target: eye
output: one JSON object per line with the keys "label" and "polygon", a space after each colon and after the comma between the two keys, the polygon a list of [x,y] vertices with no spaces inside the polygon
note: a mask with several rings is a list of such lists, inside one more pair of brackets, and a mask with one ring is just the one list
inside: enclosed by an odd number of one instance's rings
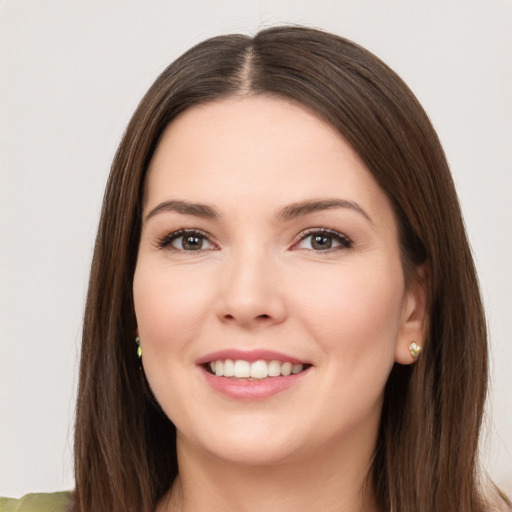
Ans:
{"label": "eye", "polygon": [[197,230],[192,230],[182,229],[165,236],[159,243],[159,248],[170,247],[176,250],[189,252],[216,249],[217,247],[208,238],[206,234]]}
{"label": "eye", "polygon": [[306,249],[320,252],[321,251],[326,251],[334,249],[350,248],[352,244],[351,240],[343,234],[333,230],[323,228],[317,229],[315,228],[302,234],[300,240],[293,248]]}

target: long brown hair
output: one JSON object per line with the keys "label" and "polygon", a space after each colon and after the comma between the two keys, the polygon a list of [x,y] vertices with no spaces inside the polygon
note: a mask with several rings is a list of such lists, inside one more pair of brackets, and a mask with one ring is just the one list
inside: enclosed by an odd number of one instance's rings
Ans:
{"label": "long brown hair", "polygon": [[278,27],[260,31],[254,38],[238,35],[216,37],[197,45],[174,62],[159,76],[134,113],[117,151],[107,185],[93,259],[84,323],[75,435],[76,512],[122,511],[151,512],[177,475],[175,428],[154,400],[136,358],[132,285],[141,226],[141,200],[146,170],[165,127],[188,107],[232,95],[269,95],[295,100],[335,127],[354,148],[392,202],[399,225],[405,275],[412,280],[419,264],[427,268],[429,311],[428,331],[421,356],[414,366],[394,366],[386,388],[380,430],[370,477],[380,508],[397,512],[480,512],[485,509],[477,489],[477,448],[487,384],[487,350],[486,327],[477,279],[452,178],[439,140],[423,109],[403,81],[374,55],[350,41],[321,31],[299,27]]}

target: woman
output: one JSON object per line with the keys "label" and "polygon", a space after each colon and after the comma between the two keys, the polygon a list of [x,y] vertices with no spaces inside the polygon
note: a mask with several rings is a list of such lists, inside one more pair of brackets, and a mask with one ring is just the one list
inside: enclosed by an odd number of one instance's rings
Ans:
{"label": "woman", "polygon": [[266,510],[477,511],[506,509],[505,500],[485,492],[478,479],[477,448],[487,381],[487,347],[484,317],[477,280],[454,187],[441,146],[427,116],[405,84],[377,58],[351,42],[323,32],[297,27],[280,27],[262,31],[254,37],[228,36],[207,40],[180,57],[155,82],[132,117],[115,158],[106,191],[93,262],[85,316],[75,436],[76,489],[73,498],[74,511]]}

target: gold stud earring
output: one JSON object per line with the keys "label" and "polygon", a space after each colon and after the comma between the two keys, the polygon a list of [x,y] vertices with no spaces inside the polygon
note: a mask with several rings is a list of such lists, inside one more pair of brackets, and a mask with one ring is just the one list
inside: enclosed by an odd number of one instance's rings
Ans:
{"label": "gold stud earring", "polygon": [[411,355],[413,359],[417,359],[422,349],[423,348],[416,344],[416,342],[412,342],[409,347],[409,350]]}

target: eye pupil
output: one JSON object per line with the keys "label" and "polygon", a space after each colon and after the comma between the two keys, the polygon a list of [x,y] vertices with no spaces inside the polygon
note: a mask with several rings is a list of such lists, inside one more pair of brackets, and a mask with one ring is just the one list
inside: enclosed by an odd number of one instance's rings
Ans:
{"label": "eye pupil", "polygon": [[311,245],[314,249],[325,250],[331,248],[332,244],[332,237],[320,234],[317,234],[312,236]]}
{"label": "eye pupil", "polygon": [[188,250],[197,250],[201,248],[202,244],[202,240],[200,237],[191,235],[189,236],[183,237],[183,241],[182,243],[183,249]]}

